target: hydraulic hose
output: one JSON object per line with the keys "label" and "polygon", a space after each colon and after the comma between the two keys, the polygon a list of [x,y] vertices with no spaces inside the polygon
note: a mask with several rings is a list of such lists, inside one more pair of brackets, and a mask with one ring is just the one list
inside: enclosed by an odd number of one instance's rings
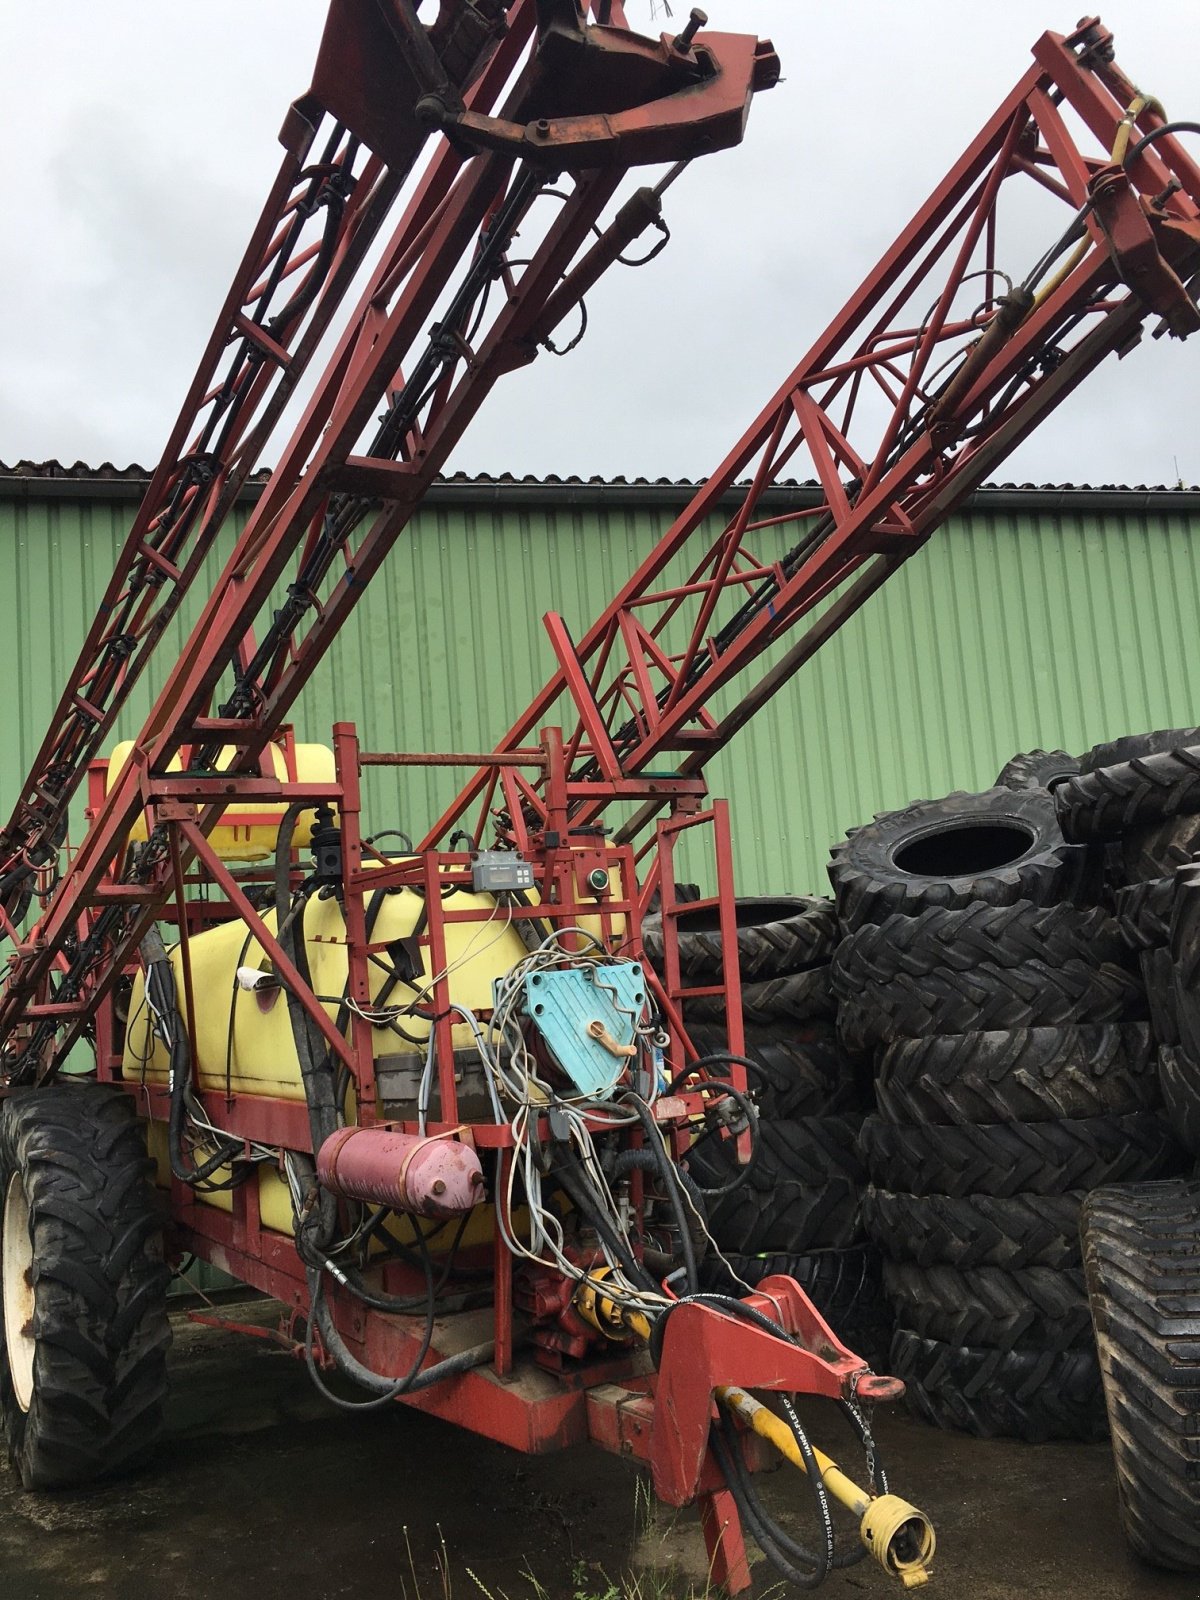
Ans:
{"label": "hydraulic hose", "polygon": [[803,1456],[810,1460],[809,1481],[813,1488],[823,1539],[819,1551],[810,1551],[793,1540],[765,1510],[743,1462],[737,1432],[731,1418],[725,1415],[711,1431],[710,1441],[714,1456],[736,1503],[742,1521],[768,1560],[786,1581],[809,1591],[823,1583],[833,1565],[834,1545],[832,1519],[820,1474],[806,1437],[793,1411],[788,1421]]}
{"label": "hydraulic hose", "polygon": [[680,1237],[688,1292],[695,1293],[700,1287],[697,1258],[685,1208],[678,1168],[667,1156],[657,1125],[645,1102],[637,1095],[628,1095],[624,1099],[633,1106],[647,1142],[643,1152],[629,1152],[637,1155],[648,1154],[653,1162],[669,1198]]}
{"label": "hydraulic hose", "polygon": [[[308,1274],[311,1308],[305,1342],[305,1356],[311,1377],[326,1398],[341,1409],[358,1410],[379,1408],[406,1394],[415,1393],[470,1370],[488,1360],[494,1352],[494,1340],[474,1346],[423,1370],[422,1366],[431,1344],[434,1320],[434,1304],[431,1295],[421,1346],[409,1372],[399,1379],[388,1379],[366,1367],[351,1353],[339,1334],[324,1294],[320,1269],[310,1268]],[[324,1382],[316,1362],[313,1341],[314,1326],[319,1331],[324,1345],[343,1374],[373,1393],[374,1398],[366,1401],[347,1401],[332,1393]]]}
{"label": "hydraulic hose", "polygon": [[220,1141],[216,1152],[198,1167],[190,1162],[184,1150],[184,1137],[188,1114],[187,1098],[192,1084],[192,1060],[187,1030],[179,1011],[174,973],[158,928],[152,927],[141,941],[140,954],[144,965],[146,994],[159,1036],[169,1053],[169,1078],[168,1153],[171,1172],[176,1179],[192,1186],[201,1184],[229,1161],[241,1147],[241,1140]]}
{"label": "hydraulic hose", "polygon": [[635,1285],[653,1293],[658,1293],[658,1285],[637,1259],[600,1204],[587,1177],[577,1162],[569,1158],[557,1162],[553,1169],[555,1179],[586,1220],[591,1224]]}
{"label": "hydraulic hose", "polygon": [[[328,1064],[327,1054],[316,1039],[314,1028],[298,996],[290,987],[284,986],[288,1012],[307,1105],[314,1154],[337,1131],[338,1121],[334,1079]],[[309,976],[304,930],[306,903],[302,904],[298,916],[290,917],[290,863],[291,843],[297,818],[307,806],[294,801],[282,815],[277,838],[275,864],[275,901],[277,937],[281,947],[306,982]],[[304,1225],[314,1252],[319,1257],[335,1235],[337,1224],[336,1199],[326,1191],[319,1191],[316,1221],[306,1220]],[[299,1248],[303,1234],[298,1227],[297,1244]]]}
{"label": "hydraulic hose", "polygon": [[[671,1095],[686,1085],[693,1091],[718,1090],[735,1102],[746,1121],[750,1139],[750,1157],[744,1166],[737,1167],[731,1181],[719,1187],[697,1186],[701,1194],[709,1198],[723,1197],[737,1190],[748,1180],[758,1155],[759,1114],[754,1102],[744,1093],[718,1078],[695,1076],[710,1067],[736,1062],[762,1077],[761,1068],[750,1059],[728,1053],[717,1053],[699,1059],[677,1074],[667,1086],[665,1093]],[[702,1134],[693,1144],[694,1149],[706,1135]]]}

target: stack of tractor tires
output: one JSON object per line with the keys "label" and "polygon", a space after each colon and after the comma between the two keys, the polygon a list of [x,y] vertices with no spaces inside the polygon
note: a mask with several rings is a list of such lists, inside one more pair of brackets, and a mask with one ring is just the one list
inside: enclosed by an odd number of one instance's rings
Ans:
{"label": "stack of tractor tires", "polygon": [[[918,1415],[941,1426],[1028,1439],[1091,1438],[1103,1432],[1104,1414],[1081,1267],[1078,1228],[1082,1196],[1095,1185],[1172,1171],[1178,1153],[1162,1117],[1145,998],[1134,956],[1099,900],[1103,886],[1094,851],[1065,841],[1048,790],[1003,784],[981,794],[955,794],[878,817],[835,849],[830,869],[843,935],[832,965],[842,1038],[847,1050],[873,1062],[880,1113],[864,1121],[860,1143],[872,1182],[863,1201],[866,1227],[887,1258],[885,1280],[897,1322],[890,1361]],[[1059,782],[1069,758],[1051,752]]]}
{"label": "stack of tractor tires", "polygon": [[1200,977],[1200,906],[1186,870],[1200,849],[1200,729],[1175,729],[1128,736],[1095,747],[1081,759],[1079,774],[1055,788],[1064,835],[1081,843],[1105,847],[1120,931],[1141,965],[1158,1053],[1159,1080],[1167,1112],[1180,1143],[1194,1156],[1200,1154],[1200,1017],[1196,1017],[1195,984]]}
{"label": "stack of tractor tires", "polygon": [[[748,1081],[760,1114],[758,1136],[750,1167],[740,1167],[733,1141],[713,1135],[699,1139],[687,1159],[688,1171],[704,1194],[710,1233],[718,1248],[704,1264],[707,1288],[741,1292],[772,1274],[785,1273],[801,1283],[838,1334],[858,1352],[878,1360],[886,1349],[887,1316],[877,1255],[865,1242],[861,1220],[861,1198],[865,1177],[859,1146],[863,1102],[855,1071],[838,1042],[830,965],[838,934],[833,902],[815,897],[749,897],[736,903],[738,969],[741,982]],[[715,908],[703,907],[680,918],[678,944],[683,984],[689,988],[719,987],[723,981],[724,949]],[[694,996],[685,1002],[685,1022],[700,1056],[719,1056],[728,1049],[724,994]],[[661,970],[663,962],[662,924],[653,916],[642,923],[646,956]]]}

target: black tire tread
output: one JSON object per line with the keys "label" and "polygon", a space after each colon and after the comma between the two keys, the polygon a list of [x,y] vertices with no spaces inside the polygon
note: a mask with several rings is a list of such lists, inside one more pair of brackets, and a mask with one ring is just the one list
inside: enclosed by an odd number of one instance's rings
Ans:
{"label": "black tire tread", "polygon": [[1118,839],[1128,832],[1150,824],[1200,812],[1200,744],[1184,745],[1106,767],[1097,767],[1059,785],[1054,792],[1064,836],[1078,844]]}
{"label": "black tire tread", "polygon": [[1191,1155],[1200,1157],[1200,1067],[1183,1046],[1162,1046],[1158,1053],[1158,1076],[1166,1115],[1180,1145]]}
{"label": "black tire tread", "polygon": [[946,968],[921,977],[855,985],[847,981],[834,963],[834,984],[840,997],[839,1026],[851,1053],[899,1038],[920,1038],[936,1034],[1113,1022],[1146,1015],[1146,995],[1140,978],[1114,964],[1074,960],[1055,966],[1031,959],[1015,969],[984,961],[965,973]]}
{"label": "black tire tread", "polygon": [[1096,744],[1080,760],[1080,771],[1085,773],[1122,764],[1151,755],[1163,753],[1182,746],[1200,742],[1200,729],[1179,728],[1124,735],[1114,740]]}
{"label": "black tire tread", "polygon": [[747,1184],[727,1197],[709,1202],[709,1229],[719,1248],[748,1255],[778,1252],[797,1254],[823,1249],[844,1248],[861,1242],[860,1184],[850,1179],[836,1179],[815,1188],[786,1180],[763,1192]]}
{"label": "black tire tread", "polygon": [[[765,1119],[760,1124],[750,1172],[745,1186],[767,1194],[781,1183],[792,1182],[808,1187],[817,1187],[833,1179],[861,1183],[866,1176],[857,1140],[863,1117],[852,1115],[828,1115],[773,1122]],[[691,1149],[685,1158],[694,1178],[705,1188],[719,1188],[738,1172],[736,1153],[733,1141],[706,1137]]]}
{"label": "black tire tread", "polygon": [[1140,952],[1139,965],[1146,994],[1151,1027],[1159,1045],[1174,1046],[1180,1042],[1180,1028],[1174,965],[1169,948],[1160,947]]}
{"label": "black tire tread", "polygon": [[1160,1101],[1151,1031],[1144,1023],[958,1033],[894,1042],[882,1052],[877,1067],[876,1091],[881,1111],[893,1121],[967,1124],[1008,1121],[1038,1121],[1095,1116],[1152,1107]]}
{"label": "black tire tread", "polygon": [[1021,1347],[1055,1351],[1091,1346],[1092,1330],[1082,1270],[1036,1267],[1010,1272],[988,1267],[963,1270],[944,1265],[926,1268],[889,1261],[884,1264],[884,1284],[894,1306],[899,1324],[924,1337],[952,1344],[1007,1350]]}
{"label": "black tire tread", "polygon": [[1131,948],[1140,951],[1164,947],[1169,944],[1171,919],[1175,895],[1174,872],[1168,875],[1128,884],[1117,891],[1115,898],[1116,921],[1123,938]]}
{"label": "black tire tread", "polygon": [[1191,814],[1174,817],[1166,821],[1131,830],[1123,835],[1119,846],[1123,877],[1128,885],[1173,874],[1180,867],[1189,864],[1200,849],[1200,815]]}
{"label": "black tire tread", "polygon": [[1015,755],[1002,768],[995,781],[995,786],[1019,789],[1044,789],[1066,777],[1076,775],[1080,769],[1078,759],[1061,750],[1050,751],[1037,749]]}
{"label": "black tire tread", "polygon": [[892,1259],[929,1267],[941,1263],[965,1269],[991,1265],[1011,1270],[1042,1265],[1062,1270],[1079,1264],[1079,1216],[1083,1190],[1041,1195],[1020,1194],[1004,1197],[973,1195],[962,1198],[941,1194],[918,1196],[868,1186],[863,1196],[863,1223],[870,1238]]}
{"label": "black tire tread", "polygon": [[859,929],[840,942],[832,965],[835,991],[841,999],[852,998],[865,987],[905,979],[920,979],[945,972],[970,972],[982,965],[1019,969],[1033,962],[1054,968],[1075,963],[1129,965],[1128,950],[1116,922],[1100,907],[1082,908],[1064,904],[1042,907],[1022,901],[1000,907],[979,903],[954,910],[935,907],[911,917],[897,916]]}
{"label": "black tire tread", "polygon": [[[830,967],[828,963],[804,971],[742,985],[741,994],[743,1018],[746,1023],[761,1027],[775,1026],[783,1022],[804,1022],[833,1019],[837,1013],[837,1003],[833,991]],[[690,1023],[722,1023],[727,1013],[724,996],[698,996],[685,1001],[685,1018]]]}
{"label": "black tire tread", "polygon": [[[959,908],[976,901],[1002,906],[1022,899],[1048,906],[1059,902],[1090,903],[1095,897],[1092,869],[1086,853],[1072,847],[1063,839],[1051,794],[1039,789],[1019,790],[998,787],[976,794],[958,791],[936,801],[919,801],[900,811],[878,814],[873,822],[851,832],[833,851],[828,869],[843,930],[849,931],[896,914],[913,915],[930,907]],[[1008,819],[1032,832],[1032,840],[1026,852],[1004,865],[954,876],[919,875],[896,868],[893,858],[908,841],[970,824],[992,825]]]}
{"label": "black tire tread", "polygon": [[1134,1551],[1151,1564],[1176,1570],[1200,1570],[1200,1398],[1200,1184],[1195,1179],[1101,1190],[1088,1197],[1083,1216],[1085,1267],[1111,1431],[1125,1533]]}
{"label": "black tire tread", "polygon": [[864,1119],[861,1146],[874,1183],[881,1188],[913,1194],[939,1193],[961,1198],[985,1194],[1006,1197],[1020,1193],[1054,1195],[1071,1188],[1090,1189],[1104,1183],[1170,1175],[1177,1169],[1182,1155],[1165,1120],[1155,1112],[1135,1112],[1118,1115],[1032,1123],[1014,1122],[968,1125],[898,1124],[875,1115]]}
{"label": "black tire tread", "polygon": [[[749,981],[800,971],[829,960],[837,937],[836,913],[832,900],[824,897],[743,897],[736,900],[738,965],[742,979]],[[683,978],[695,984],[720,981],[723,973],[723,944],[719,927],[698,925],[717,921],[715,907],[689,914],[685,912],[677,922],[678,948]],[[661,970],[663,958],[662,921],[657,917],[646,917],[642,924],[642,942],[649,960]]]}
{"label": "black tire tread", "polygon": [[[788,1120],[855,1109],[858,1088],[837,1047],[835,1031],[830,1023],[796,1028],[750,1026],[745,1029],[745,1056],[756,1063],[759,1071],[747,1075],[764,1121]],[[690,1038],[701,1056],[723,1053],[728,1047],[725,1029],[712,1023],[690,1026]]]}
{"label": "black tire tread", "polygon": [[1058,1439],[1097,1441],[1107,1432],[1095,1351],[1089,1348],[1058,1352],[1027,1350],[1004,1351],[954,1345],[922,1337],[900,1327],[893,1338],[890,1363],[892,1372],[905,1381],[908,1405],[916,1416],[941,1428],[967,1432],[981,1438],[1010,1437],[1037,1443]]}
{"label": "black tire tread", "polygon": [[162,1260],[160,1228],[149,1178],[152,1169],[133,1102],[123,1092],[94,1085],[63,1084],[19,1094],[5,1103],[0,1120],[0,1197],[13,1171],[20,1171],[29,1209],[35,1266],[34,1397],[28,1414],[17,1405],[6,1360],[0,1362],[0,1395],[10,1458],[26,1489],[62,1488],[125,1470],[151,1448],[161,1431],[166,1385],[166,1354],[170,1339],[165,1296],[169,1276]]}

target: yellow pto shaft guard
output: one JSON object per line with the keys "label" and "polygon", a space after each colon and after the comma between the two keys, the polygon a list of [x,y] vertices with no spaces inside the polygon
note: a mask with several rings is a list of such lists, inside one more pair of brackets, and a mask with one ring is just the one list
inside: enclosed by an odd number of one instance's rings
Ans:
{"label": "yellow pto shaft guard", "polygon": [[[857,1485],[826,1455],[814,1446],[813,1453],[828,1493],[860,1520],[860,1537],[865,1548],[889,1574],[899,1579],[907,1590],[927,1584],[936,1547],[936,1533],[926,1514],[893,1494],[874,1496]],[[805,1471],[801,1454],[791,1430],[772,1411],[743,1390],[731,1385],[716,1389],[717,1398],[757,1434],[775,1446],[788,1461]]]}

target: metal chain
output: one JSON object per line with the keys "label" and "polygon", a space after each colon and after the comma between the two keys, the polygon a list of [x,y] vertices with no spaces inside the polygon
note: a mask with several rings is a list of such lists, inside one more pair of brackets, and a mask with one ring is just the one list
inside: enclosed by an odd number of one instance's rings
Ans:
{"label": "metal chain", "polygon": [[879,1493],[876,1477],[876,1447],[870,1424],[870,1408],[859,1403],[857,1396],[857,1390],[860,1379],[869,1374],[870,1368],[853,1374],[850,1383],[850,1396],[845,1403],[854,1415],[860,1427],[865,1453],[865,1460],[869,1489],[873,1496]]}

